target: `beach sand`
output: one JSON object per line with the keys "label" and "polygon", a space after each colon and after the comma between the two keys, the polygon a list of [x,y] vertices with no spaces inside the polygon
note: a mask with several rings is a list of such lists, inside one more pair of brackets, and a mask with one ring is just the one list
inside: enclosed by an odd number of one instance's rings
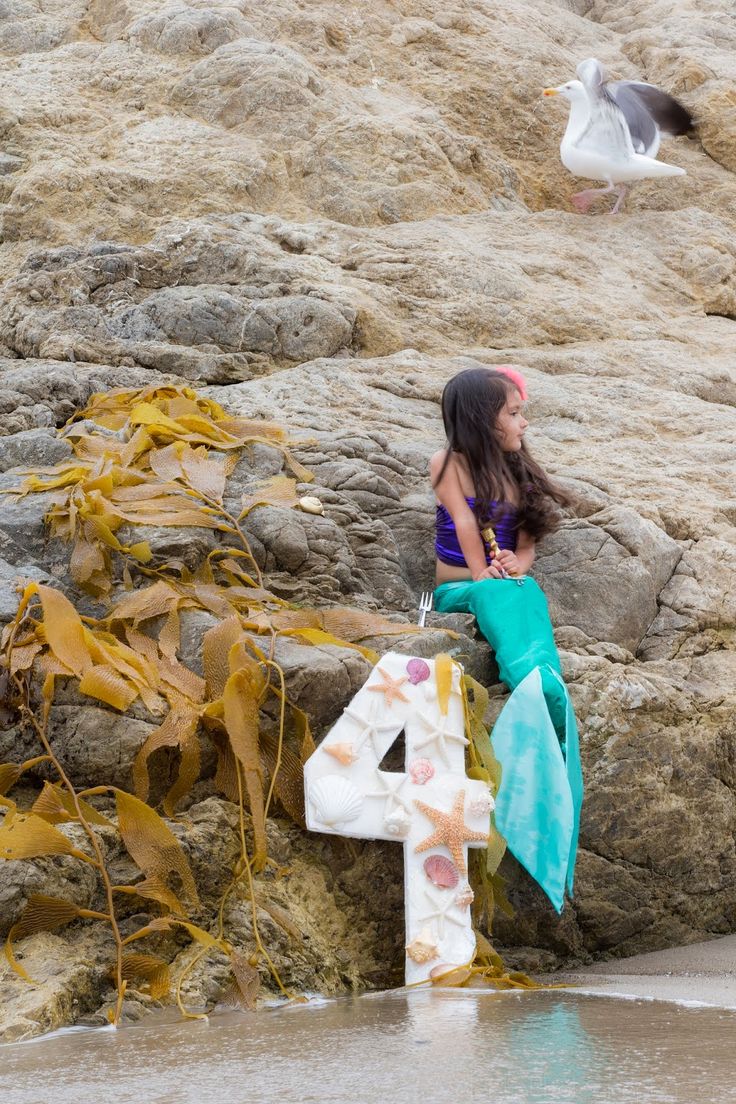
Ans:
{"label": "beach sand", "polygon": [[555,975],[555,980],[570,985],[587,994],[670,1001],[687,1004],[736,1009],[736,934],[712,940],[600,963],[578,971],[569,971]]}

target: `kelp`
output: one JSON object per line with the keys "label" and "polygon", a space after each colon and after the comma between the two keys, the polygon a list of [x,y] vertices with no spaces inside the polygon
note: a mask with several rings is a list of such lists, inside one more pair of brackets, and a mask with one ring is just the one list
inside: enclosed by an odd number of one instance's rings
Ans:
{"label": "kelp", "polygon": [[[82,918],[94,918],[110,925],[116,949],[114,975],[119,998],[110,1018],[117,1023],[127,983],[145,984],[151,996],[163,996],[170,984],[168,965],[154,955],[127,953],[124,946],[176,926],[201,945],[201,954],[217,949],[229,956],[235,986],[245,1007],[253,1007],[259,982],[258,957],[262,958],[286,993],[258,931],[254,875],[267,864],[266,820],[274,797],[295,821],[304,824],[302,762],[314,749],[307,716],[289,701],[273,649],[277,636],[295,636],[301,644],[338,643],[377,657],[360,642],[373,635],[402,632],[410,627],[347,607],[321,611],[293,608],[266,589],[240,523],[258,505],[298,506],[297,484],[313,477],[289,452],[284,431],[272,423],[230,417],[216,404],[184,387],[96,394],[63,431],[75,456],[54,468],[30,471],[16,494],[51,491],[53,502],[45,517],[52,535],[70,543],[70,572],[75,584],[95,597],[110,600],[117,571],[124,584],[103,618],[81,617],[67,597],[53,587],[30,582],[21,596],[18,612],[1,637],[3,662],[14,707],[34,729],[45,753],[21,764],[0,764],[0,795],[8,793],[26,771],[46,759],[58,776],[45,784],[30,813],[19,813],[10,799],[0,797],[8,810],[0,829],[0,858],[65,854],[96,867],[104,887],[108,911],[96,912],[37,896],[10,933],[5,953],[20,972],[12,954],[12,940]],[[240,807],[241,857],[219,906],[216,936],[193,923],[190,912],[199,908],[198,888],[176,837],[149,803],[149,758],[163,746],[178,751],[178,773],[161,804],[170,818],[200,775],[199,727],[206,728],[218,753],[215,785]],[[139,701],[159,723],[139,751],[132,768],[136,795],[109,787],[93,787],[78,794],[48,742],[47,729],[56,679],[75,679],[80,693],[123,714]],[[225,539],[194,572],[181,562],[158,562],[148,542],[125,537],[138,526],[191,526],[219,531]],[[280,449],[291,475],[267,479],[244,496],[237,517],[224,504],[227,480],[241,456],[259,442]],[[252,962],[237,952],[223,936],[225,903],[242,885],[251,901],[258,956]],[[185,610],[205,610],[220,620],[203,638],[203,679],[179,661],[180,617]],[[133,885],[113,885],[97,832],[113,827],[142,875]],[[115,915],[115,896],[132,893],[163,912],[122,940]],[[103,794],[115,796],[117,824],[101,814],[88,799]],[[276,702],[278,732],[262,731],[261,717],[270,698]],[[66,825],[81,827],[89,846],[81,850],[65,833]],[[42,709],[32,706],[36,678],[43,678]],[[299,756],[284,742],[287,730],[300,750]]]}
{"label": "kelp", "polygon": [[[94,866],[101,877],[108,902],[107,912],[81,909],[71,902],[35,895],[8,936],[5,952],[10,965],[26,980],[31,980],[13,955],[13,942],[39,931],[52,931],[76,919],[94,919],[109,924],[117,951],[113,971],[119,996],[110,1018],[118,1023],[127,984],[142,985],[153,998],[163,997],[170,989],[169,964],[155,955],[124,953],[127,944],[177,925],[208,952],[216,948],[230,958],[234,982],[241,985],[244,1006],[253,1007],[259,974],[221,934],[214,936],[192,921],[190,913],[201,908],[193,872],[179,842],[155,809],[140,797],[110,786],[98,786],[77,792],[48,741],[48,718],[58,674],[45,673],[41,716],[30,705],[31,684],[26,672],[13,669],[14,640],[33,634],[39,642],[38,667],[57,665],[63,677],[76,678],[81,691],[120,710],[145,686],[169,702],[169,714],[140,751],[137,762],[139,780],[158,735],[169,726],[175,737],[157,743],[182,742],[181,727],[194,739],[200,716],[208,708],[216,710],[218,702],[205,700],[205,682],[154,646],[142,656],[78,613],[65,597],[33,582],[22,595],[20,616],[6,629],[5,654],[16,691],[15,705],[35,731],[46,753],[22,764],[2,764],[0,775],[8,791],[28,768],[46,760],[57,770],[59,782],[46,782],[29,813],[19,812],[11,799],[3,798],[7,811],[0,827],[0,858],[17,859],[67,855]],[[237,778],[247,778],[257,850],[251,861],[246,845],[244,799],[240,792],[242,852],[240,867],[234,874],[229,892],[235,891],[246,873],[252,894],[251,866],[266,864],[265,834],[266,796],[257,739],[258,694],[264,694],[267,682],[257,661],[236,645],[228,648],[230,673],[222,692],[227,701],[230,686],[235,686],[239,704],[249,704],[251,729],[244,733],[242,719],[223,712],[222,732],[234,734]],[[98,830],[114,828],[142,877],[126,885],[112,884]],[[165,912],[122,940],[113,903],[116,894],[135,895]],[[125,700],[111,701],[110,683],[93,684],[88,681],[102,652],[112,657],[110,671],[126,690]],[[115,797],[117,824],[93,807],[89,799],[103,794]],[[176,785],[182,795],[198,774],[191,769],[182,783],[187,758],[183,756]],[[64,831],[67,825],[81,826],[90,849],[78,845]],[[292,754],[288,767],[301,771],[301,762]],[[49,628],[43,614],[52,610],[56,622]],[[163,804],[175,803],[176,794],[170,791]]]}
{"label": "kelp", "polygon": [[[478,948],[475,965],[489,981],[489,971],[504,967],[499,957],[479,930],[482,925],[490,932],[495,910],[498,906],[507,916],[513,916],[513,910],[505,894],[505,881],[497,871],[506,850],[506,842],[497,829],[492,815],[487,849],[473,849],[469,857],[469,865],[475,896],[472,906],[472,913]],[[489,732],[484,720],[489,704],[488,690],[469,675],[464,673],[461,683],[466,732],[470,742],[468,775],[485,783],[494,802],[501,782],[501,767],[494,754]],[[484,946],[488,949],[485,961],[480,950]],[[478,976],[475,969],[471,976]]]}
{"label": "kelp", "polygon": [[529,990],[567,988],[563,985],[543,985],[535,981],[522,971],[509,971],[504,964],[502,959],[482,933],[476,932],[477,947],[474,962],[463,965],[448,967],[432,973],[431,984],[438,987],[465,988],[490,988],[502,990]]}
{"label": "kelp", "polygon": [[[115,947],[112,973],[118,995],[109,1019],[117,1024],[128,983],[146,987],[151,997],[164,997],[172,984],[168,962],[153,953],[127,950],[130,944],[178,929],[200,946],[175,985],[179,1008],[188,1016],[180,995],[186,976],[202,955],[217,951],[228,956],[238,1004],[253,1009],[260,983],[259,960],[265,963],[282,992],[288,995],[259,932],[258,907],[262,907],[289,933],[289,917],[258,894],[255,877],[268,863],[266,824],[274,798],[297,823],[304,825],[302,764],[315,749],[307,715],[289,700],[273,648],[278,637],[292,637],[303,645],[338,644],[378,660],[364,640],[421,629],[345,606],[318,610],[292,607],[267,589],[240,522],[261,505],[299,507],[297,484],[313,477],[290,453],[284,429],[272,423],[228,416],[219,405],[187,388],[162,387],[95,394],[63,431],[74,457],[52,468],[30,471],[16,494],[51,491],[52,504],[45,517],[51,534],[71,544],[70,575],[79,588],[109,603],[104,617],[82,617],[60,590],[33,582],[24,588],[16,615],[1,638],[5,705],[35,731],[42,754],[21,763],[0,764],[0,803],[7,811],[0,827],[0,859],[65,855],[95,867],[105,894],[105,910],[86,910],[66,901],[35,894],[7,938],[6,957],[18,974],[28,977],[13,955],[13,942],[39,931],[52,931],[81,918],[107,924]],[[177,749],[178,772],[161,804],[170,819],[200,776],[199,730],[206,730],[218,754],[214,786],[238,805],[241,854],[218,907],[214,934],[193,922],[201,907],[193,873],[177,838],[149,802],[149,758],[161,748]],[[79,693],[123,714],[139,703],[158,724],[138,752],[133,765],[134,795],[106,785],[77,792],[48,740],[48,721],[58,678],[75,679]],[[136,527],[197,527],[219,532],[222,541],[194,571],[179,560],[159,561],[147,541],[132,538]],[[276,476],[251,488],[235,513],[225,506],[226,482],[238,461],[260,442],[279,449],[291,476]],[[497,768],[483,724],[483,689],[466,678],[464,695],[473,773],[497,788]],[[202,641],[203,678],[180,661],[180,621],[185,610],[207,611],[219,620]],[[256,953],[246,958],[225,938],[225,906],[234,893],[250,899]],[[132,884],[113,884],[100,833],[114,830],[141,874]],[[43,761],[55,772],[28,812],[19,812],[8,794],[26,772]],[[123,939],[114,904],[120,895],[134,896],[160,912]],[[480,876],[486,913],[499,898],[496,869],[502,853],[500,836]],[[450,698],[452,666],[448,656],[439,676],[441,707]],[[89,799],[102,795],[115,798],[117,823],[98,811]],[[276,731],[262,725],[270,701],[276,709]],[[116,577],[122,582],[111,601]]]}
{"label": "kelp", "polygon": [[[227,479],[245,448],[264,442],[280,450],[297,480],[308,481],[313,477],[287,450],[284,431],[270,424],[229,417],[216,402],[199,397],[193,390],[172,387],[132,391],[115,391],[93,396],[86,409],[74,417],[65,434],[74,452],[74,459],[51,468],[32,471],[17,492],[20,496],[37,491],[53,491],[53,503],[46,516],[52,535],[73,543],[69,570],[75,583],[98,598],[111,592],[114,554],[125,556],[143,565],[151,563],[152,553],[147,541],[121,542],[119,530],[135,525],[208,528],[236,536],[242,545],[236,554],[247,556],[259,581],[261,576],[238,521],[222,503]],[[264,486],[262,501],[291,502],[291,496],[277,491],[270,480]],[[258,503],[249,495],[240,517]],[[280,477],[284,486],[296,487],[296,481]],[[89,431],[93,424],[113,434]]]}

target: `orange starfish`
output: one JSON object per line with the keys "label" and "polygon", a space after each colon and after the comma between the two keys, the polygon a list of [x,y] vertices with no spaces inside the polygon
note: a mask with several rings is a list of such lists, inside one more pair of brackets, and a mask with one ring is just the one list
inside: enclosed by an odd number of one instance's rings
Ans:
{"label": "orange starfish", "polygon": [[404,702],[410,701],[399,688],[408,681],[408,676],[402,676],[396,679],[379,667],[375,669],[379,673],[383,680],[382,684],[369,685],[366,689],[376,692],[380,692],[384,694],[384,702],[391,706],[395,698]]}
{"label": "orange starfish", "polygon": [[461,790],[457,793],[450,812],[446,813],[431,807],[415,799],[415,806],[428,817],[435,826],[435,832],[415,846],[415,852],[421,852],[436,846],[445,846],[449,851],[455,864],[461,873],[465,874],[467,869],[463,852],[463,843],[471,841],[488,841],[488,834],[470,830],[464,822],[464,807],[465,791]]}

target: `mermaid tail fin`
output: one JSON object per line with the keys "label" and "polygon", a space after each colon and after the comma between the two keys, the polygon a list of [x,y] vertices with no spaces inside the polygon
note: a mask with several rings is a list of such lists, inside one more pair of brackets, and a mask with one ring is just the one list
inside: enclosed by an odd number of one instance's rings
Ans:
{"label": "mermaid tail fin", "polygon": [[[546,665],[534,669],[517,685],[503,709],[492,732],[492,744],[502,769],[501,785],[496,800],[495,822],[509,849],[541,886],[558,912],[562,911],[565,891],[572,892],[583,791],[577,728],[567,689],[558,673]],[[564,715],[564,754],[551,714],[555,714],[559,724],[561,709]]]}

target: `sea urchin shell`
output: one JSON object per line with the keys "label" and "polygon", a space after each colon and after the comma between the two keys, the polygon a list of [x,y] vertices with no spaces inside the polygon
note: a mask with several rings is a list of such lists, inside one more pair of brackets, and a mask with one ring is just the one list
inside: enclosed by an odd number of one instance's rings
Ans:
{"label": "sea urchin shell", "polygon": [[431,761],[426,758],[418,758],[409,763],[409,773],[412,780],[415,784],[422,785],[429,781],[434,775],[435,769]]}
{"label": "sea urchin shell", "polygon": [[453,888],[458,884],[459,876],[457,868],[453,862],[445,856],[434,854],[425,859],[423,866],[426,875],[433,884],[441,888]]}
{"label": "sea urchin shell", "polygon": [[487,816],[495,807],[495,803],[494,799],[490,793],[487,792],[482,794],[477,798],[470,802],[468,806],[468,813],[473,817]]}

